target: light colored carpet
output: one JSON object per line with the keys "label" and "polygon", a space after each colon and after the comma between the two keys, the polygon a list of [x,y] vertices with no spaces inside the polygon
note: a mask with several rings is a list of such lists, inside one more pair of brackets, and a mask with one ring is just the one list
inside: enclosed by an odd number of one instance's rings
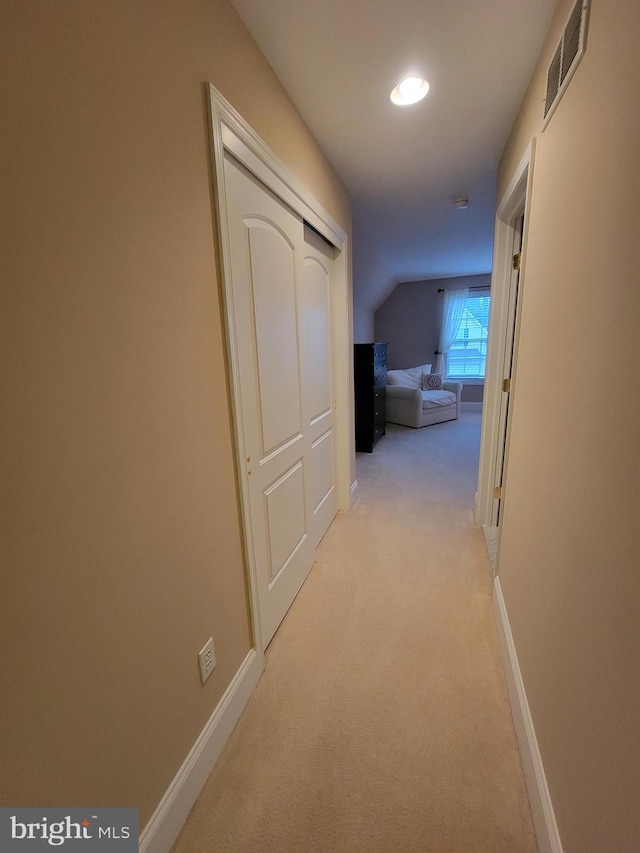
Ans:
{"label": "light colored carpet", "polygon": [[482,527],[485,538],[489,560],[495,575],[497,568],[498,526],[491,526],[483,525]]}
{"label": "light colored carpet", "polygon": [[321,543],[318,561],[267,651],[267,669],[174,847],[174,853],[307,853],[397,853],[533,853],[536,849],[491,612],[491,573],[482,530],[473,524],[472,509],[476,486],[480,420],[476,413],[464,413],[460,421],[413,430],[392,426],[371,455],[357,455],[361,497],[354,511],[340,514]]}

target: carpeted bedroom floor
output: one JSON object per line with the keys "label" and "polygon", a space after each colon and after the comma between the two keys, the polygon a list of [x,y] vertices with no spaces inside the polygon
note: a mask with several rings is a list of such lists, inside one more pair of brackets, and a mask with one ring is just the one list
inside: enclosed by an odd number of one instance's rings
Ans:
{"label": "carpeted bedroom floor", "polygon": [[483,531],[473,523],[480,429],[480,414],[464,413],[458,421],[415,430],[392,425],[372,454],[357,454],[360,500],[353,511],[339,514],[319,547],[318,561],[267,651],[266,671],[174,847],[174,853],[321,853],[534,853],[536,848],[492,616],[490,567]]}

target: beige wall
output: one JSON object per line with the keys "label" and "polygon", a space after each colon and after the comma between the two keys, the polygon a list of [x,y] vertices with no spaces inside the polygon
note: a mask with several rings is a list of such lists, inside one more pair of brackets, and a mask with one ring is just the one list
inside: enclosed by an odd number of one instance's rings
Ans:
{"label": "beige wall", "polygon": [[[131,2],[4,0],[1,39],[3,192],[2,197],[2,485],[2,667],[0,805],[139,805],[144,826],[251,646],[233,455],[212,208],[205,81],[212,81],[345,229],[350,230],[350,200],[227,0]],[[211,634],[215,642],[218,666],[204,688],[200,685],[196,654]]]}
{"label": "beige wall", "polygon": [[640,450],[640,424],[638,335],[640,316],[640,209],[636,196],[640,181],[640,113],[638,106],[640,6],[630,0],[593,0],[587,52],[545,133],[541,132],[545,69],[574,0],[562,0],[544,56],[502,159],[498,185],[504,191],[530,137],[537,137],[522,306],[522,324],[513,403],[512,431],[506,485],[499,570],[523,675],[565,853],[628,853],[640,849],[640,681],[638,677],[640,642]]}

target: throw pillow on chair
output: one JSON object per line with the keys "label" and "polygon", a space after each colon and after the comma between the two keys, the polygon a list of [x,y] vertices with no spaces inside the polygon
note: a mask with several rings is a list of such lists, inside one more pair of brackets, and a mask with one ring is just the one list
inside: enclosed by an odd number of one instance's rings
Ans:
{"label": "throw pillow on chair", "polygon": [[423,375],[423,379],[422,390],[441,390],[443,387],[442,378],[442,374],[436,374],[427,373]]}

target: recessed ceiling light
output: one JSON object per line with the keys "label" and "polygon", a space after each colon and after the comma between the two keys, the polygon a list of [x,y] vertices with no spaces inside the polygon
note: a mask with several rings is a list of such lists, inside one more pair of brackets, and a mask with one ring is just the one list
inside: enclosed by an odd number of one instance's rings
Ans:
{"label": "recessed ceiling light", "polygon": [[415,76],[409,76],[403,80],[399,85],[395,87],[391,93],[390,98],[393,103],[397,105],[408,105],[413,104],[423,99],[427,94],[429,90],[429,83],[421,77]]}

